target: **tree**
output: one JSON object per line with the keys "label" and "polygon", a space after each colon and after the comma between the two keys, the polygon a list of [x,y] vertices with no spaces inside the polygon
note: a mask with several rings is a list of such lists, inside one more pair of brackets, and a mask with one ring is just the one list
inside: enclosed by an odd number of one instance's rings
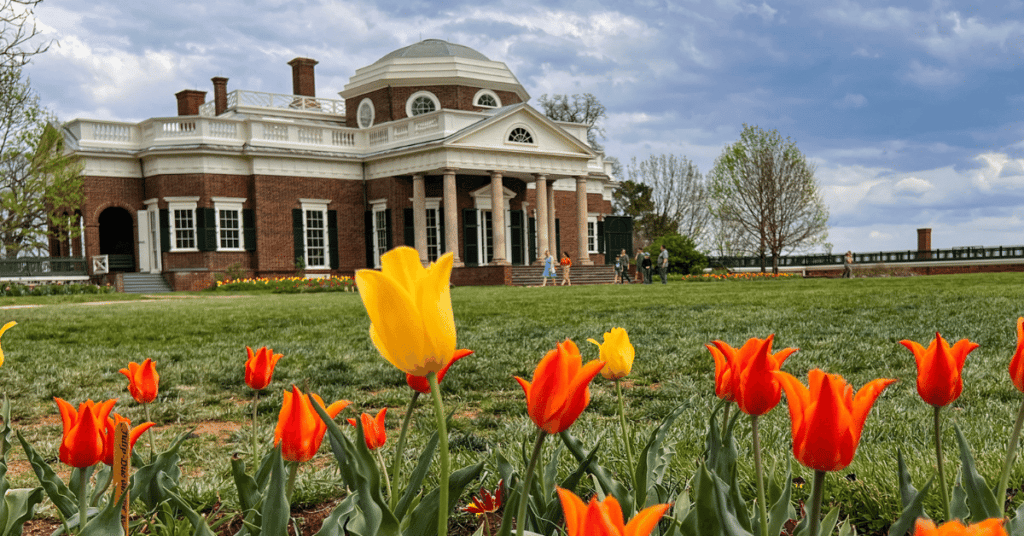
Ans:
{"label": "tree", "polygon": [[46,252],[50,238],[69,240],[78,237],[80,232],[75,215],[84,199],[82,189],[81,166],[72,156],[65,154],[63,137],[60,131],[49,123],[52,116],[42,108],[26,80],[22,80],[20,66],[0,67],[0,257],[13,258],[26,253],[35,254]]}
{"label": "tree", "polygon": [[778,273],[778,259],[782,254],[807,249],[824,242],[827,237],[828,210],[819,192],[813,165],[809,164],[794,142],[788,138],[784,140],[776,130],[765,131],[756,126],[744,125],[739,141],[724,148],[710,175],[714,211],[721,225],[720,231],[726,234],[731,248],[754,253],[761,257],[761,270],[765,272],[765,254],[772,255],[772,273]]}
{"label": "tree", "polygon": [[669,263],[668,272],[685,275],[701,273],[708,264],[707,257],[697,249],[696,245],[691,238],[673,232],[660,237],[652,242],[646,251],[650,251],[653,261],[660,252],[660,246],[664,245],[669,253]]}
{"label": "tree", "polygon": [[34,8],[43,0],[0,0],[0,67],[4,68],[24,66],[33,55],[43,52],[49,47],[49,43],[28,44],[32,39],[38,35],[38,31],[34,22]]}
{"label": "tree", "polygon": [[[639,228],[645,242],[670,233],[678,233],[691,238],[697,246],[705,242],[711,216],[708,206],[708,190],[705,180],[696,166],[684,156],[666,155],[650,155],[647,160],[638,162],[634,156],[627,170],[628,182],[644,186],[649,193],[649,204],[645,204],[646,198],[637,198],[635,209],[647,209],[638,216],[634,216],[635,228]],[[632,186],[628,193],[642,193],[640,186]]]}
{"label": "tree", "polygon": [[556,94],[549,98],[546,94],[542,95],[538,101],[545,115],[552,120],[579,123],[588,125],[587,136],[588,143],[596,150],[602,151],[603,147],[597,141],[598,137],[604,138],[604,130],[600,122],[607,117],[606,109],[593,94],[586,93],[582,95],[576,94],[572,95]]}

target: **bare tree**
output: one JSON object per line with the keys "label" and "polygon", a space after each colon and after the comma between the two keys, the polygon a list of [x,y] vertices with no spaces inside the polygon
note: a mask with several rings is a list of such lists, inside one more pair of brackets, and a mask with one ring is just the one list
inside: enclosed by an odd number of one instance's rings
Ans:
{"label": "bare tree", "polygon": [[549,97],[545,94],[540,97],[538,101],[544,113],[549,118],[558,121],[572,122],[588,125],[587,138],[591,146],[600,152],[604,149],[597,141],[598,137],[603,139],[605,132],[600,122],[607,117],[605,108],[593,94],[586,93],[582,95],[577,94],[571,95],[557,94]]}
{"label": "bare tree", "polygon": [[796,251],[809,249],[824,242],[827,237],[828,209],[819,193],[813,167],[789,138],[783,139],[776,130],[765,131],[756,126],[745,125],[738,142],[725,147],[710,175],[714,212],[720,223],[718,240],[735,249],[760,255],[762,272],[766,271],[765,255],[771,255],[773,273],[778,273],[778,256]]}
{"label": "bare tree", "polygon": [[650,155],[647,160],[639,161],[634,157],[627,169],[628,180],[650,188],[650,210],[639,218],[639,226],[648,241],[670,233],[678,233],[689,238],[700,247],[706,245],[711,215],[708,206],[709,197],[707,185],[696,165],[684,156],[666,155]]}
{"label": "bare tree", "polygon": [[34,19],[34,10],[42,0],[0,0],[0,67],[4,68],[25,66],[33,55],[41,53],[48,49],[50,43],[29,43],[39,34]]}

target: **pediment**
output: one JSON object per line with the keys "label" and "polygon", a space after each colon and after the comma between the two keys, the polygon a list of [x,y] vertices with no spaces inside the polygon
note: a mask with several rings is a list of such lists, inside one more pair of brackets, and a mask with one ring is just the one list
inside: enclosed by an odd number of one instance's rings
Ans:
{"label": "pediment", "polygon": [[570,158],[590,159],[597,156],[589,146],[528,105],[523,104],[511,108],[452,136],[444,142],[445,146],[456,148],[477,148],[491,151],[495,150],[502,151],[555,155]]}

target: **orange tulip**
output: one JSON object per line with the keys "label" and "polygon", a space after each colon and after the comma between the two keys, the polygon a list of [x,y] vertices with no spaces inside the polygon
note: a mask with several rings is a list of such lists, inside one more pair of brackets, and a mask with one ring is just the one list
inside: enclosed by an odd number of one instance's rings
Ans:
{"label": "orange tulip", "polygon": [[155,369],[155,365],[151,359],[147,359],[140,365],[134,362],[129,363],[128,367],[119,371],[128,378],[129,382],[128,388],[131,395],[138,403],[145,404],[152,402],[157,396],[158,392],[159,376]]}
{"label": "orange tulip", "polygon": [[1010,376],[1016,388],[1024,393],[1024,316],[1017,319],[1017,334],[1018,340],[1016,350],[1011,360],[1009,367]]}
{"label": "orange tulip", "polygon": [[784,372],[774,372],[786,393],[791,417],[794,456],[804,466],[819,471],[838,471],[850,464],[856,451],[867,416],[876,399],[887,386],[897,380],[891,379],[876,379],[863,386],[854,397],[852,387],[839,375],[827,374],[818,368],[809,372],[809,389],[793,376]]}
{"label": "orange tulip", "polygon": [[[312,406],[313,400],[323,408],[323,400],[317,394],[303,395],[294,385],[291,392],[285,391],[283,402],[274,434],[274,446],[282,445],[282,457],[289,461],[303,462],[311,459],[319,449],[327,427]],[[340,400],[326,407],[326,411],[332,419],[351,403],[346,400]]]}
{"label": "orange tulip", "polygon": [[914,536],[1006,536],[1007,533],[1003,525],[1003,520],[998,518],[991,518],[965,527],[959,520],[952,520],[938,527],[931,521],[926,519],[918,519],[915,526]]}
{"label": "orange tulip", "polygon": [[710,345],[706,345],[715,360],[716,370],[716,396],[728,400],[734,400],[742,411],[750,415],[763,415],[775,407],[781,399],[781,386],[772,374],[779,370],[784,360],[798,349],[786,348],[774,354],[771,351],[774,334],[765,339],[750,338],[741,349],[735,349],[721,341],[715,341]]}
{"label": "orange tulip", "polygon": [[[109,466],[113,466],[116,437],[115,432],[117,425],[123,422],[131,426],[131,421],[114,412],[111,419],[109,416],[106,421],[106,430],[104,442],[104,447],[103,462]],[[129,453],[141,435],[156,424],[152,422],[147,422],[130,429],[129,434]]]}
{"label": "orange tulip", "polygon": [[111,399],[98,404],[91,400],[81,403],[76,411],[72,405],[60,398],[55,398],[61,416],[63,428],[63,435],[61,444],[59,448],[59,457],[62,462],[73,467],[80,468],[90,467],[103,460],[105,447],[104,423],[117,400]]}
{"label": "orange tulip", "polygon": [[569,490],[557,488],[566,523],[567,536],[648,536],[672,504],[662,504],[649,507],[639,512],[629,523],[625,525],[620,504],[613,496],[607,495],[604,501],[597,502],[596,497],[592,497],[589,503],[585,505],[582,500]]}
{"label": "orange tulip", "polygon": [[578,418],[589,402],[589,383],[600,371],[604,365],[603,361],[595,360],[588,362],[584,367],[578,347],[570,340],[558,344],[556,349],[548,352],[535,369],[532,383],[516,376],[526,396],[529,416],[537,426],[547,433],[555,434],[567,429]]}
{"label": "orange tulip", "polygon": [[384,422],[387,408],[382,408],[374,418],[368,414],[362,413],[359,421],[350,418],[348,421],[352,426],[359,426],[361,420],[365,442],[369,450],[375,450],[383,446],[387,438]]}
{"label": "orange tulip", "polygon": [[[429,381],[426,376],[416,376],[407,373],[407,384],[413,389],[423,394],[430,394],[430,389]],[[454,352],[453,358],[437,373],[437,382],[440,384],[449,367],[456,361],[473,353],[473,350],[463,349],[459,349]]]}
{"label": "orange tulip", "polygon": [[273,351],[264,346],[254,353],[252,348],[246,347],[248,357],[245,366],[245,382],[251,388],[258,391],[266,389],[271,381],[276,364],[283,355],[273,353]]}
{"label": "orange tulip", "polygon": [[904,340],[899,342],[914,353],[918,371],[917,382],[918,393],[925,402],[936,407],[942,407],[956,400],[962,392],[963,383],[961,374],[967,355],[980,345],[963,338],[951,347],[937,332],[935,337],[927,349],[914,341]]}

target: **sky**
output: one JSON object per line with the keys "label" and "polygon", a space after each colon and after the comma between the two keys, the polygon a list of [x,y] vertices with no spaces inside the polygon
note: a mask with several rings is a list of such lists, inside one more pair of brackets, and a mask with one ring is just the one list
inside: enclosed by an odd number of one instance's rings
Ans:
{"label": "sky", "polygon": [[745,124],[773,130],[792,140],[814,165],[821,193],[829,209],[829,239],[834,251],[870,252],[917,249],[917,228],[932,228],[932,247],[1024,245],[1024,1],[972,1],[778,0],[562,1],[557,0],[449,1],[160,0],[46,0],[36,9],[37,29],[54,44],[25,69],[43,104],[64,121],[80,118],[134,121],[176,115],[175,92],[200,88],[212,100],[212,76],[229,77],[228,88],[291,94],[291,58],[315,58],[317,96],[334,99],[358,68],[372,64],[390,51],[434,37],[467,46],[509,66],[535,102],[541,95],[593,93],[606,108],[604,150],[625,164],[664,153],[687,157],[707,175],[725,146],[736,141]]}

